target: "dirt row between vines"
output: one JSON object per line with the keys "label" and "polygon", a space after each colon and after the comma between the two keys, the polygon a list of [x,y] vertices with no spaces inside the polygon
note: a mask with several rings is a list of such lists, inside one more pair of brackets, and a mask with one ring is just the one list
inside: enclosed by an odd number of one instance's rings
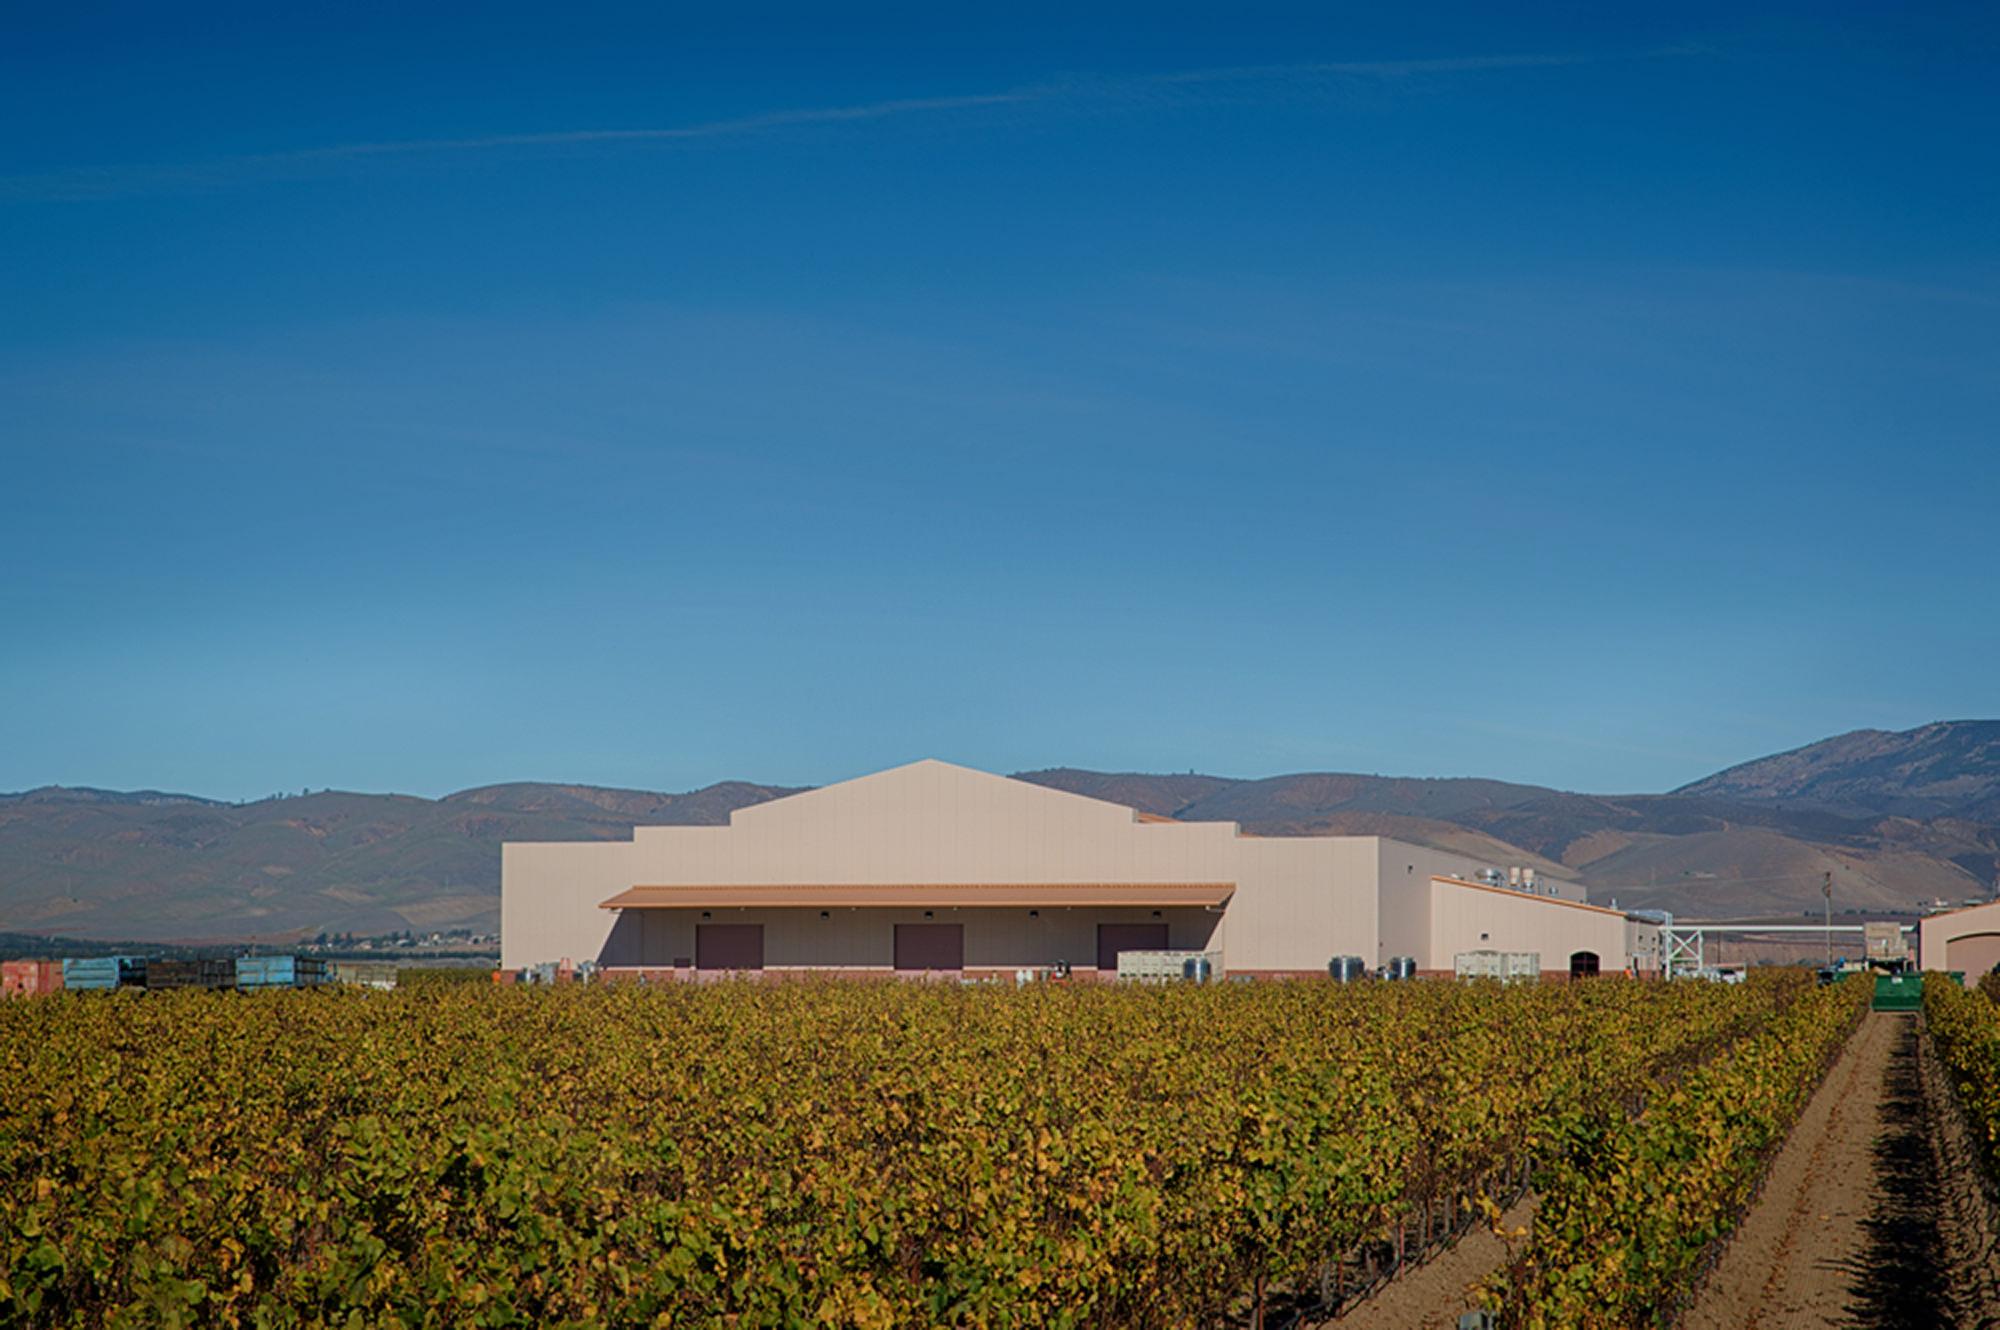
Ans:
{"label": "dirt row between vines", "polygon": [[[1326,1330],[1427,1330],[1431,1327],[1455,1327],[1459,1314],[1472,1306],[1470,1289],[1509,1261],[1508,1243],[1483,1221],[1474,1225],[1454,1244],[1422,1264],[1404,1271],[1371,1298],[1324,1325]],[[1509,1235],[1531,1229],[1535,1201],[1531,1193],[1501,1217],[1499,1227]]]}
{"label": "dirt row between vines", "polygon": [[1914,1015],[1869,1014],[1775,1160],[1761,1195],[1705,1285],[1685,1325],[1691,1330],[1803,1330],[1807,1327],[2000,1328],[2000,1271],[1995,1268],[2000,1222],[1941,1074],[1925,1053]]}
{"label": "dirt row between vines", "polygon": [[[1685,1330],[1804,1330],[1808,1327],[1870,1327],[1885,1330],[2000,1330],[2000,1205],[1982,1175],[1939,1070],[1923,1053],[1915,1016],[1871,1012],[1843,1050],[1773,1162],[1757,1201],[1701,1288]],[[1448,1330],[1471,1304],[1470,1289],[1509,1260],[1508,1243],[1482,1224],[1433,1260],[1410,1270],[1328,1326],[1351,1330]],[[1502,1219],[1508,1232],[1531,1225],[1531,1199]]]}
{"label": "dirt row between vines", "polygon": [[1774,1159],[1757,1200],[1711,1274],[1685,1324],[1688,1330],[1768,1330],[1847,1323],[1852,1277],[1874,1246],[1867,1223],[1876,1206],[1878,1184],[1873,1148],[1882,1114],[1884,1084],[1894,1054],[1913,1021],[1912,1017],[1870,1013],[1853,1035]]}

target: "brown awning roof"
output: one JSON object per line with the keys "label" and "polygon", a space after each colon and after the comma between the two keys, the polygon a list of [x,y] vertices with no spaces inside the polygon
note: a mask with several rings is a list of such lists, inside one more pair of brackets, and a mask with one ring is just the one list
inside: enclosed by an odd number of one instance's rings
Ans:
{"label": "brown awning roof", "polygon": [[768,907],[853,908],[890,907],[1056,908],[1065,907],[1200,907],[1224,905],[1236,889],[1233,883],[1087,883],[1019,884],[980,883],[976,884],[831,884],[635,886],[602,903],[601,908],[733,908]]}

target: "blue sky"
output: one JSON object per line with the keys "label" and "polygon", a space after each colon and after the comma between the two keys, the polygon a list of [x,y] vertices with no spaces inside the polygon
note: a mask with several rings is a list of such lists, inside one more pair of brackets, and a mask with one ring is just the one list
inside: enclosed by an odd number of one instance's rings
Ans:
{"label": "blue sky", "polygon": [[926,755],[982,766],[1476,774],[1603,791],[1658,789],[1844,729],[2000,713],[1995,437],[2000,387],[2000,22],[1977,6],[1618,7],[916,7],[861,13],[760,8],[54,7],[15,22],[0,77],[0,790],[60,782],[248,796],[309,786],[436,793],[511,778],[683,788],[729,777],[816,783]]}

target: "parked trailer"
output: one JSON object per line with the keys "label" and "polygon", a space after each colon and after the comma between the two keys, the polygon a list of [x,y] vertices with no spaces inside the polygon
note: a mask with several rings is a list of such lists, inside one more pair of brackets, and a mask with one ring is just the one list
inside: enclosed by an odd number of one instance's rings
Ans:
{"label": "parked trailer", "polygon": [[61,991],[64,985],[61,961],[47,960],[17,960],[0,962],[0,998],[35,996]]}
{"label": "parked trailer", "polygon": [[226,958],[189,960],[156,960],[148,963],[145,985],[149,992],[184,989],[225,990],[236,987],[236,967],[233,960]]}
{"label": "parked trailer", "polygon": [[148,958],[135,956],[104,956],[106,957],[66,958],[62,961],[62,983],[65,990],[108,991],[123,987],[144,987],[148,965]]}
{"label": "parked trailer", "polygon": [[246,956],[237,958],[235,965],[235,984],[244,991],[278,988],[298,988],[320,986],[329,982],[325,961],[319,958],[288,955],[272,956]]}

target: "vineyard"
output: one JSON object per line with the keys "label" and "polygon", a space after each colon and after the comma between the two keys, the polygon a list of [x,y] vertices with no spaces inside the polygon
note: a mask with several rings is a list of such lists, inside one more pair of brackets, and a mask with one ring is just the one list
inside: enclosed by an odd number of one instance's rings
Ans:
{"label": "vineyard", "polygon": [[1924,999],[1926,1025],[1953,1088],[1955,1098],[1990,1174],[2000,1180],[2000,984],[1988,982],[1977,992],[1969,992],[1953,984],[1927,984]]}
{"label": "vineyard", "polygon": [[1512,1313],[1509,1324],[1545,1330],[1654,1324],[1683,1304],[1719,1236],[1729,1233],[1749,1203],[1769,1152],[1783,1140],[1825,1068],[1866,1010],[1867,986],[1851,981],[1793,1005],[1757,1033],[1663,1092],[1638,1115],[1616,1111],[1582,1124],[1569,1139],[1549,1142],[1534,1242],[1513,1271],[1490,1286],[1491,1301]]}
{"label": "vineyard", "polygon": [[0,1005],[0,1325],[345,1325],[1130,1326],[1233,1324],[1340,1300],[1380,1252],[1421,1244],[1532,1169],[1549,1223],[1488,1292],[1510,1324],[1648,1324],[1743,1205],[1758,1169],[1866,1002],[1861,984],[1817,988],[1794,974],[1744,984],[1422,984],[999,988],[821,983],[526,990],[447,985],[402,992],[75,996]]}

